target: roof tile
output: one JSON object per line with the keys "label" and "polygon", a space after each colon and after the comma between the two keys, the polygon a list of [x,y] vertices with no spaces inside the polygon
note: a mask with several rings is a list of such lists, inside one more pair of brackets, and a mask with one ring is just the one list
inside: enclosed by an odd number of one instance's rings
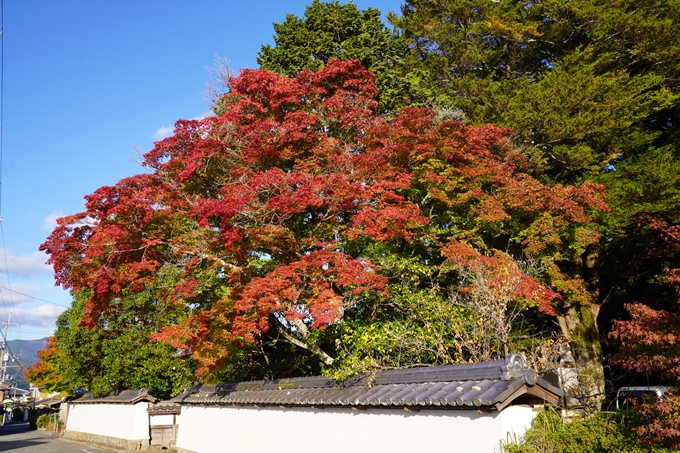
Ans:
{"label": "roof tile", "polygon": [[510,355],[504,360],[477,363],[380,371],[368,373],[339,382],[323,377],[312,377],[282,380],[258,381],[191,387],[172,401],[182,404],[313,406],[392,407],[420,406],[425,407],[494,407],[499,403],[503,403],[521,387],[537,385],[557,397],[562,396],[562,391],[539,377],[527,365],[523,357],[518,355]]}

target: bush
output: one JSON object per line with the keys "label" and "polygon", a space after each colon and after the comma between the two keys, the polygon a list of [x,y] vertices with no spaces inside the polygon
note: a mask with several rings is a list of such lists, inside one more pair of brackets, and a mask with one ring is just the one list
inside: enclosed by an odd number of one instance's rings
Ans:
{"label": "bush", "polygon": [[46,428],[48,423],[49,423],[49,415],[47,414],[41,414],[37,419],[36,424],[37,428]]}
{"label": "bush", "polygon": [[612,452],[627,453],[664,453],[672,451],[659,447],[648,447],[638,444],[636,435],[627,421],[630,414],[625,412],[615,413],[601,413],[585,418],[578,419],[568,423],[553,409],[548,409],[538,414],[534,422],[534,427],[527,431],[521,443],[512,442],[504,446],[503,453],[608,453]]}
{"label": "bush", "polygon": [[637,418],[633,430],[639,437],[641,443],[648,446],[657,445],[663,445],[669,448],[680,450],[680,395],[669,394],[660,399],[653,398],[636,401],[634,406],[633,411]]}

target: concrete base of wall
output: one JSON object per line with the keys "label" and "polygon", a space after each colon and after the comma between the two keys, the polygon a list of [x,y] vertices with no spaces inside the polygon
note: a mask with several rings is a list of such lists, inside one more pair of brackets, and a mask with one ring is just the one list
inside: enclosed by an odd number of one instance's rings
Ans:
{"label": "concrete base of wall", "polygon": [[150,450],[149,439],[131,440],[118,438],[69,430],[64,431],[65,438],[77,441],[105,447],[113,447],[120,448],[131,451],[145,451]]}

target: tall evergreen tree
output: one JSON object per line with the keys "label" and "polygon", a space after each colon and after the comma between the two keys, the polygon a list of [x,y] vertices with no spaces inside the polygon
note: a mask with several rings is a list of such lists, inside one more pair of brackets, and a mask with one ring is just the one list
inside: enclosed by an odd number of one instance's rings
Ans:
{"label": "tall evergreen tree", "polygon": [[293,77],[305,69],[314,72],[324,67],[332,57],[342,60],[359,60],[363,65],[377,76],[377,85],[379,89],[379,111],[394,114],[400,107],[409,104],[409,93],[415,90],[414,81],[409,78],[400,77],[396,69],[403,57],[406,45],[398,36],[384,26],[379,9],[371,8],[361,11],[351,2],[342,4],[337,0],[329,2],[313,0],[312,4],[307,7],[303,19],[288,13],[285,21],[274,25],[274,46],[264,45],[258,55],[257,61],[262,68],[288,76]]}
{"label": "tall evergreen tree", "polygon": [[602,382],[600,336],[596,320],[603,305],[607,314],[601,321],[607,329],[608,319],[620,312],[623,303],[638,300],[651,304],[668,297],[668,291],[652,279],[667,267],[677,267],[680,256],[665,249],[647,225],[650,216],[675,224],[679,221],[676,202],[680,189],[677,175],[680,65],[679,4],[676,0],[650,1],[549,0],[537,2],[510,0],[411,0],[402,7],[402,17],[392,13],[390,20],[409,43],[404,68],[420,68],[432,75],[429,92],[438,92],[437,103],[461,110],[470,123],[490,123],[512,128],[514,145],[532,162],[535,175],[544,181],[565,182],[599,181],[607,184],[613,211],[597,221],[603,236],[599,244],[565,257],[558,265],[567,275],[582,280],[589,291],[587,297],[568,297],[561,308],[560,325],[591,374]]}

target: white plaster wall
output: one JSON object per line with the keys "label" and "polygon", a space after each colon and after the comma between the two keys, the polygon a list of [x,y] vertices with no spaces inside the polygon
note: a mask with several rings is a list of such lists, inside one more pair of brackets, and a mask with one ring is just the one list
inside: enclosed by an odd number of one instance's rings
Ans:
{"label": "white plaster wall", "polygon": [[59,416],[62,423],[64,423],[67,421],[68,415],[70,411],[70,404],[66,402],[62,402],[60,406],[59,412]]}
{"label": "white plaster wall", "polygon": [[478,413],[472,410],[425,410],[410,413],[400,409],[374,409],[354,411],[350,409],[330,408],[319,410],[307,408],[272,408],[197,406],[183,406],[180,427],[178,434],[177,447],[198,453],[220,453],[250,451],[275,451],[279,453],[298,453],[302,451],[321,451],[328,453],[422,452],[492,453],[500,451],[500,440],[507,438],[504,429],[508,426],[514,429],[515,425],[506,420],[505,425],[499,412]]}
{"label": "white plaster wall", "polygon": [[509,406],[501,412],[501,431],[504,435],[503,440],[506,442],[517,442],[521,441],[524,435],[525,431],[533,426],[533,422],[537,412],[531,406],[518,405],[516,406]]}
{"label": "white plaster wall", "polygon": [[152,415],[150,418],[150,425],[152,426],[165,425],[172,425],[174,422],[174,415],[170,414],[161,414],[157,415]]}
{"label": "white plaster wall", "polygon": [[149,431],[148,414],[146,410],[148,403],[142,402],[134,405],[126,404],[73,404],[70,409],[66,430],[93,434],[129,440],[149,439]]}

